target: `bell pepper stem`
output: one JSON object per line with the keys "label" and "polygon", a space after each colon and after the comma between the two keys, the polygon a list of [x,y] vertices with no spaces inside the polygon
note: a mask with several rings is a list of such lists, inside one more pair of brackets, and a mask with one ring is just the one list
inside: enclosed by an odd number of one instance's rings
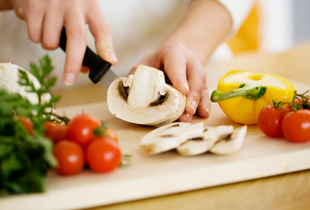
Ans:
{"label": "bell pepper stem", "polygon": [[230,91],[225,92],[221,92],[217,90],[214,90],[211,96],[211,101],[214,102],[219,102],[225,100],[242,96],[248,99],[255,100],[256,100],[264,95],[267,89],[265,86],[249,87],[248,86],[243,84],[243,85],[240,86],[240,88]]}

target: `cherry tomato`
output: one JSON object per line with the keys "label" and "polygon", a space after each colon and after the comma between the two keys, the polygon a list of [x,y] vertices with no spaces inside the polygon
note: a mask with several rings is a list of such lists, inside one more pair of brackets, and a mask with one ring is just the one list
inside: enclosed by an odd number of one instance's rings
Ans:
{"label": "cherry tomato", "polygon": [[119,166],[119,165],[121,161],[121,153],[117,143],[116,142],[111,140],[101,139],[99,137],[99,139],[92,141],[88,147],[87,146],[86,155],[86,159],[89,167],[94,171],[99,173],[112,171],[114,169]]}
{"label": "cherry tomato", "polygon": [[310,111],[308,110],[297,110],[299,111],[294,111],[287,113],[283,119],[282,125],[282,129],[284,133],[285,138],[293,142],[307,142],[310,138]]}
{"label": "cherry tomato", "polygon": [[89,141],[94,137],[93,132],[93,130],[99,126],[100,126],[100,122],[98,119],[91,115],[87,114],[83,114],[76,117],[72,120],[69,122],[68,126],[67,135],[67,139],[75,142],[79,144],[83,147],[86,147]]}
{"label": "cherry tomato", "polygon": [[49,138],[55,143],[56,143],[61,140],[65,140],[66,139],[67,129],[68,131],[68,126],[66,125],[59,124],[52,122],[48,121],[50,122],[45,122],[43,125],[47,128],[45,132],[45,136]]}
{"label": "cherry tomato", "polygon": [[105,131],[104,136],[108,138],[108,139],[115,140],[113,141],[118,142],[118,139],[116,135],[111,129],[107,128]]}
{"label": "cherry tomato", "polygon": [[47,135],[47,134],[51,128],[56,126],[56,123],[55,123],[51,121],[47,121],[43,123],[43,126],[47,129],[45,131],[45,135]]}
{"label": "cherry tomato", "polygon": [[18,118],[20,119],[20,121],[23,125],[27,131],[30,135],[33,135],[33,124],[32,122],[29,118],[23,117]]}
{"label": "cherry tomato", "polygon": [[282,121],[285,114],[286,113],[284,109],[282,108],[276,108],[270,105],[268,105],[261,110],[258,116],[258,125],[262,132],[267,135],[267,136],[276,138],[281,137],[283,136],[282,127]]}
{"label": "cherry tomato", "polygon": [[54,154],[58,161],[58,167],[56,168],[59,173],[63,175],[71,175],[79,173],[83,168],[85,162],[84,157],[84,153],[82,147],[78,144],[74,142],[65,140],[60,140],[56,145],[54,150]]}
{"label": "cherry tomato", "polygon": [[[94,139],[95,139],[99,136],[102,136],[111,140],[115,140],[113,141],[118,142],[118,139],[116,135],[111,129],[107,128],[101,126],[101,127],[96,128],[95,135],[93,138]],[[96,132],[97,133],[98,133],[98,136],[96,136]],[[97,131],[98,128],[100,132],[98,132]]]}
{"label": "cherry tomato", "polygon": [[[308,99],[308,102],[304,101],[304,102],[299,101],[301,100],[295,99],[294,102],[296,104],[301,104],[299,105],[303,104],[304,105],[300,108],[304,109],[308,109],[304,107],[308,107],[309,106],[305,103],[309,103],[308,104],[310,103],[310,99]],[[293,111],[293,109],[289,103],[287,106],[288,110]]]}

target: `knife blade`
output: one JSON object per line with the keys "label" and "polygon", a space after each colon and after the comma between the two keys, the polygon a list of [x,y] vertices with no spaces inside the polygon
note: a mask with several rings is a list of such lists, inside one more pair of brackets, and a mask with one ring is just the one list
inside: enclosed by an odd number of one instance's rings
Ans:
{"label": "knife blade", "polygon": [[[99,82],[100,81],[104,86],[109,87],[109,86],[112,82],[113,81],[119,77],[110,69],[111,65],[110,63],[106,61],[101,58],[96,54],[87,46],[86,45],[86,50],[84,55],[83,64],[85,66],[89,68],[89,77],[91,81],[95,84]],[[66,52],[66,45],[67,39],[66,32],[65,28],[63,28],[61,34],[60,40],[60,44],[59,45],[64,52]]]}

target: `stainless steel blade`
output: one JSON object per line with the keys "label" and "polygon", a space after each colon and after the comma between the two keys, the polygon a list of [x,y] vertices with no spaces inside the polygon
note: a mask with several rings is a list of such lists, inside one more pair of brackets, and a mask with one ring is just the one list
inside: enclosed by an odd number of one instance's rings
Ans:
{"label": "stainless steel blade", "polygon": [[101,82],[105,87],[109,87],[112,82],[119,77],[110,69],[104,74],[104,75],[101,80]]}

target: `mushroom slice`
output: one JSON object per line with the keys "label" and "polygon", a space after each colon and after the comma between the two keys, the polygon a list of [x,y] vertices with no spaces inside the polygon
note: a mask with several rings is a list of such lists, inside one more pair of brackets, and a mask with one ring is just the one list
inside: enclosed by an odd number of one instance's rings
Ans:
{"label": "mushroom slice", "polygon": [[166,121],[168,122],[172,122],[179,118],[185,109],[186,97],[179,91],[170,85],[166,84],[163,72],[154,68],[142,65],[139,65],[134,75],[127,78],[119,78],[113,81],[109,87],[107,96],[108,108],[111,113],[118,118],[132,123],[148,125],[156,125]]}
{"label": "mushroom slice", "polygon": [[185,128],[190,127],[190,123],[171,123],[171,124],[164,126],[161,127],[154,130],[147,134],[141,139],[140,146],[142,153],[146,155],[152,155],[160,153],[174,149],[180,145],[187,140],[186,136],[175,133],[164,134],[162,133],[170,128]]}
{"label": "mushroom slice", "polygon": [[241,149],[247,130],[247,126],[242,126],[242,127],[235,129],[231,136],[227,139],[221,141],[215,144],[210,150],[211,153],[222,155],[227,155],[235,153]]}
{"label": "mushroom slice", "polygon": [[192,156],[202,154],[206,152],[212,147],[213,147],[215,143],[222,139],[226,138],[230,135],[231,135],[234,129],[232,125],[230,126],[206,127],[205,130],[206,130],[203,134],[203,136],[201,140],[190,140],[184,143],[178,147],[177,148],[178,153],[185,156]]}
{"label": "mushroom slice", "polygon": [[201,123],[192,124],[192,125],[184,127],[185,126],[171,127],[163,131],[162,134],[163,136],[167,135],[171,135],[175,136],[177,135],[181,135],[186,137],[186,139],[201,138],[202,138],[203,135],[204,125],[201,121]]}
{"label": "mushroom slice", "polygon": [[[22,96],[28,99],[32,104],[36,104],[38,103],[38,99],[36,94],[34,93],[27,92],[26,87],[24,86],[19,85],[18,81],[19,79],[19,70],[25,71],[30,81],[33,82],[35,88],[40,88],[40,84],[36,77],[34,76],[23,68],[17,65],[9,63],[0,63],[0,88],[2,88],[12,93],[18,93]],[[43,94],[41,99],[44,103],[45,102],[50,100],[51,96],[48,92],[47,94]]]}

